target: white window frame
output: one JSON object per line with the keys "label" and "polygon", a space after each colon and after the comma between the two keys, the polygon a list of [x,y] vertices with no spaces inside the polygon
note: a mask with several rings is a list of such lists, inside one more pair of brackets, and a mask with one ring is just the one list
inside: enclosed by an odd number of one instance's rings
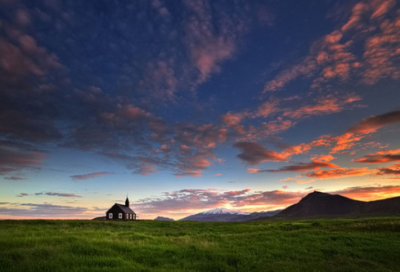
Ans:
{"label": "white window frame", "polygon": [[133,215],[133,220],[136,220],[136,214]]}
{"label": "white window frame", "polygon": [[123,214],[121,213],[119,213],[119,219],[122,219],[123,218]]}
{"label": "white window frame", "polygon": [[132,214],[130,214],[130,218],[128,219],[132,219]]}
{"label": "white window frame", "polygon": [[109,219],[113,219],[113,213],[109,213]]}
{"label": "white window frame", "polygon": [[128,220],[129,218],[129,214],[126,214],[125,219]]}

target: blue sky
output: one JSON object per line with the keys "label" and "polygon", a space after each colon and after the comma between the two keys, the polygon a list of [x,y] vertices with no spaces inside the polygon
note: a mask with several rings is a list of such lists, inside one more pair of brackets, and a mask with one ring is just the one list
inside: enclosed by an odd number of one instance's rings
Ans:
{"label": "blue sky", "polygon": [[314,190],[341,194],[361,200],[373,200],[400,195],[400,143],[398,139],[400,116],[399,70],[400,52],[400,7],[396,0],[344,1],[205,1],[186,0],[178,1],[154,0],[124,1],[0,0],[0,218],[91,218],[102,215],[114,202],[123,202],[127,193],[139,218],[154,218],[159,215],[176,218],[221,206],[248,212],[284,208]]}

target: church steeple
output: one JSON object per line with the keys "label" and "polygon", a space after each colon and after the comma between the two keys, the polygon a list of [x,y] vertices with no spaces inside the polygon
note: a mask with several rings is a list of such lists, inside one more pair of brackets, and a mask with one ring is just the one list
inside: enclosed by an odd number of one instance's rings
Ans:
{"label": "church steeple", "polygon": [[130,203],[128,197],[128,195],[125,202],[125,206],[128,207],[129,207]]}

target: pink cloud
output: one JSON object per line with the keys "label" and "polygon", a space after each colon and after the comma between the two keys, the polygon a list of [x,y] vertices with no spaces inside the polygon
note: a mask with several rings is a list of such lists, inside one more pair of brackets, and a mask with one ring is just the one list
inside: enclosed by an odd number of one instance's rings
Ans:
{"label": "pink cloud", "polygon": [[315,104],[306,105],[296,109],[286,109],[282,116],[298,119],[316,115],[321,115],[335,113],[340,112],[344,109],[347,104],[353,103],[361,100],[361,97],[355,95],[351,95],[343,99],[339,99],[333,96],[324,97],[317,99]]}
{"label": "pink cloud", "polygon": [[240,122],[245,118],[246,114],[247,113],[233,113],[229,112],[221,116],[222,121],[228,126],[233,127],[239,125]]}
{"label": "pink cloud", "polygon": [[[310,54],[303,58],[297,63],[282,71],[273,79],[266,83],[263,92],[274,91],[278,90],[286,86],[290,82],[300,77],[314,78],[311,88],[325,89],[330,87],[329,80],[336,79],[344,81],[348,80],[352,75],[357,77],[362,82],[366,84],[373,84],[382,78],[391,78],[396,79],[400,78],[400,73],[396,67],[395,63],[400,53],[398,49],[400,45],[400,37],[399,32],[400,26],[396,23],[400,17],[400,13],[393,17],[389,16],[390,12],[394,14],[395,0],[375,0],[373,1],[364,1],[357,3],[353,6],[352,12],[348,19],[344,24],[323,37],[314,42],[310,48]],[[360,56],[355,49],[354,44],[363,44],[364,54]],[[363,32],[363,36],[358,34]]]}
{"label": "pink cloud", "polygon": [[16,171],[28,168],[37,168],[41,166],[43,161],[47,156],[43,153],[39,151],[34,150],[28,145],[18,145],[17,143],[9,142],[0,142],[0,175],[4,174],[8,174]]}
{"label": "pink cloud", "polygon": [[214,174],[213,177],[222,176],[222,174],[220,173],[216,174]]}

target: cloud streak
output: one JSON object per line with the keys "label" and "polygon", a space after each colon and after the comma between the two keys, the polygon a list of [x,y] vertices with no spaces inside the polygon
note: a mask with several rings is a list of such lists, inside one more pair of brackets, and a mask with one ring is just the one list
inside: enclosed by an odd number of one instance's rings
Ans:
{"label": "cloud streak", "polygon": [[74,181],[85,180],[91,179],[105,175],[108,175],[113,173],[111,172],[95,172],[93,173],[77,175],[74,175],[70,176]]}

